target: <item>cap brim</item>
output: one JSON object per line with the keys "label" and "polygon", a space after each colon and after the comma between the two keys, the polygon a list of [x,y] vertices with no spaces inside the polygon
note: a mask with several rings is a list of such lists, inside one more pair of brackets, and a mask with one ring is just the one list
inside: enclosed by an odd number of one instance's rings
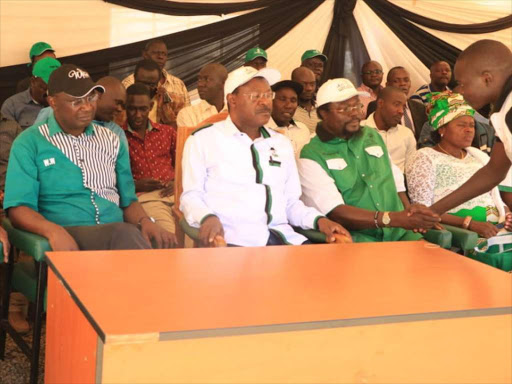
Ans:
{"label": "cap brim", "polygon": [[303,90],[303,86],[300,84],[294,81],[290,80],[284,80],[276,83],[272,86],[272,90],[275,92],[283,88],[289,88],[293,89],[299,96],[301,94]]}
{"label": "cap brim", "polygon": [[367,92],[361,91],[358,91],[354,92],[345,96],[341,96],[328,101],[322,102],[322,104],[318,104],[317,107],[319,107],[326,104],[336,102],[343,102],[352,98],[356,96],[363,96],[370,97],[370,94]]}
{"label": "cap brim", "polygon": [[70,93],[70,96],[72,96],[76,98],[82,98],[88,95],[93,91],[95,90],[100,92],[103,93],[105,92],[105,88],[103,86],[99,85],[94,85],[94,86],[87,90],[84,94],[80,95],[71,95]]}

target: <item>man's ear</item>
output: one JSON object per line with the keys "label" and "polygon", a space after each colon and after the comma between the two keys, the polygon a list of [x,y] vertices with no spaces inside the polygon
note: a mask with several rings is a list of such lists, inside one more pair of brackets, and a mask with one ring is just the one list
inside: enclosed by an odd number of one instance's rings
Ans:
{"label": "man's ear", "polygon": [[231,109],[235,104],[236,106],[236,98],[234,94],[228,94],[226,98],[227,103],[230,107]]}
{"label": "man's ear", "polygon": [[378,108],[382,108],[384,103],[384,100],[382,98],[378,98],[380,99],[377,99],[377,106]]}
{"label": "man's ear", "polygon": [[482,78],[485,85],[485,86],[489,87],[492,86],[493,81],[494,79],[492,73],[488,71],[483,71],[481,75]]}
{"label": "man's ear", "polygon": [[155,102],[152,100],[150,102],[150,112],[152,110]]}
{"label": "man's ear", "polygon": [[47,96],[47,101],[50,107],[55,111],[56,107],[56,101],[54,96]]}
{"label": "man's ear", "polygon": [[143,59],[149,59],[149,57],[146,51],[144,50],[143,49],[142,54]]}

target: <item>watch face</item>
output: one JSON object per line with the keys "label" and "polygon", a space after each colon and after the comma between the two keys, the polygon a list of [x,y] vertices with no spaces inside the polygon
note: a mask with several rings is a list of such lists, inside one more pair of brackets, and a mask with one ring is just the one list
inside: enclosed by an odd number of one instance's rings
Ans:
{"label": "watch face", "polygon": [[389,224],[391,220],[390,221],[390,217],[388,213],[384,213],[382,220],[383,224],[387,225]]}

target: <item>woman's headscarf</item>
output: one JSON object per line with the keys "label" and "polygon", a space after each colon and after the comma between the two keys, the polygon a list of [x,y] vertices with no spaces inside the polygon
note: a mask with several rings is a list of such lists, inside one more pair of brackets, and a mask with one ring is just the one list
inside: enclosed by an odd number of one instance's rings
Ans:
{"label": "woman's headscarf", "polygon": [[429,114],[429,124],[436,130],[442,126],[459,117],[467,115],[472,117],[476,111],[466,102],[461,94],[450,92],[452,91],[446,91],[444,92],[434,92],[427,95],[427,99],[431,106]]}

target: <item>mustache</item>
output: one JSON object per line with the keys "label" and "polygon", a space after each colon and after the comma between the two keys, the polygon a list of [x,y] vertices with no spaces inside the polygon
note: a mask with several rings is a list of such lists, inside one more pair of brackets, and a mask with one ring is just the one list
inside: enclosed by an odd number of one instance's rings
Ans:
{"label": "mustache", "polygon": [[256,113],[271,113],[271,108],[265,107],[263,107],[258,109],[257,108]]}

